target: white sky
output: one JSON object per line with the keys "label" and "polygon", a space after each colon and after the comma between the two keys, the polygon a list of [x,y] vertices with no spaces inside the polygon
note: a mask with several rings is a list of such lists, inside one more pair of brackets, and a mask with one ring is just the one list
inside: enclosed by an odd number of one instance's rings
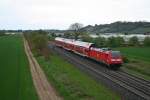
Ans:
{"label": "white sky", "polygon": [[100,24],[109,23],[117,21],[150,21],[150,0],[0,0],[0,29],[66,29],[68,28],[70,24],[77,22],[84,24],[85,26],[89,24],[93,25],[96,24]]}

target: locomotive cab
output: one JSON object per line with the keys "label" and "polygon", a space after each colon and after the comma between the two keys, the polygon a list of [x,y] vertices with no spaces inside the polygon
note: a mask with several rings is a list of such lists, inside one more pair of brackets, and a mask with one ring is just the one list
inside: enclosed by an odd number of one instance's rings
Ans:
{"label": "locomotive cab", "polygon": [[110,60],[110,65],[117,68],[118,67],[120,67],[122,63],[123,63],[122,58],[120,51],[111,51],[110,55],[111,53],[110,57],[111,55]]}

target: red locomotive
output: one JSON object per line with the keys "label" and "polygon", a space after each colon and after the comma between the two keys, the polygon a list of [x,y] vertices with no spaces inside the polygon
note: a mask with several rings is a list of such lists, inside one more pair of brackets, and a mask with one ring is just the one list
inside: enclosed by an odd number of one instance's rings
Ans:
{"label": "red locomotive", "polygon": [[122,64],[123,62],[122,57],[119,51],[113,51],[109,49],[105,48],[98,48],[94,47],[94,44],[92,43],[80,41],[77,41],[73,39],[69,39],[57,37],[56,36],[55,41],[56,46],[58,46],[64,48],[64,49],[72,51],[83,56],[87,56],[86,57],[94,59],[94,60],[102,62],[109,66],[111,68],[115,68],[115,69],[119,68]]}

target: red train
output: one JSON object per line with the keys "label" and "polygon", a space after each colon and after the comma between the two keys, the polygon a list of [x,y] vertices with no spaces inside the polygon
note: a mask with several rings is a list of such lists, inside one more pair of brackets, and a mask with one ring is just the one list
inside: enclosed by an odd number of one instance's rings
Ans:
{"label": "red train", "polygon": [[93,43],[85,42],[81,41],[77,41],[73,39],[69,39],[57,37],[55,39],[55,45],[63,48],[67,50],[73,51],[74,52],[80,55],[88,57],[94,59],[94,60],[102,62],[106,64],[107,66],[108,64],[108,67],[117,69],[118,68],[122,65],[123,62],[122,57],[119,51],[113,51],[109,49],[105,48],[96,48]]}

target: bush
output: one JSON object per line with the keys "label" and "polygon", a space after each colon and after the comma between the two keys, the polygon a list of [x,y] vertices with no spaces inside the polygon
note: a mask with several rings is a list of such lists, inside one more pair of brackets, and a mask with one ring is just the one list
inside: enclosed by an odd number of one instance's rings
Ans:
{"label": "bush", "polygon": [[131,37],[129,41],[129,45],[134,46],[139,46],[139,41],[137,37],[135,36],[133,37]]}
{"label": "bush", "polygon": [[47,38],[45,35],[38,34],[36,35],[32,38],[32,42],[34,47],[34,49],[40,50],[40,51],[47,46],[48,39]]}
{"label": "bush", "polygon": [[28,41],[29,45],[30,43],[30,47],[33,51],[37,52],[36,54],[37,56],[40,55],[38,56],[43,55],[47,58],[46,56],[47,52],[45,49],[47,48],[48,43],[48,39],[47,32],[40,30],[36,31],[33,31],[25,32],[24,35]]}
{"label": "bush", "polygon": [[116,37],[116,46],[119,47],[124,45],[125,43],[124,39],[121,37]]}
{"label": "bush", "polygon": [[146,37],[143,42],[144,46],[150,46],[150,37]]}
{"label": "bush", "polygon": [[113,47],[117,47],[117,42],[115,37],[109,37],[106,43],[108,45],[106,46]]}
{"label": "bush", "polygon": [[0,36],[5,36],[6,35],[5,32],[6,31],[0,30]]}
{"label": "bush", "polygon": [[74,38],[73,33],[71,32],[67,32],[63,34],[65,35],[62,37],[67,38]]}
{"label": "bush", "polygon": [[97,47],[105,47],[106,45],[106,39],[103,37],[98,37],[94,39],[94,42]]}
{"label": "bush", "polygon": [[93,38],[91,37],[87,34],[83,34],[82,37],[82,41],[87,42],[93,42]]}
{"label": "bush", "polygon": [[122,57],[124,63],[129,63],[129,59],[125,56]]}

